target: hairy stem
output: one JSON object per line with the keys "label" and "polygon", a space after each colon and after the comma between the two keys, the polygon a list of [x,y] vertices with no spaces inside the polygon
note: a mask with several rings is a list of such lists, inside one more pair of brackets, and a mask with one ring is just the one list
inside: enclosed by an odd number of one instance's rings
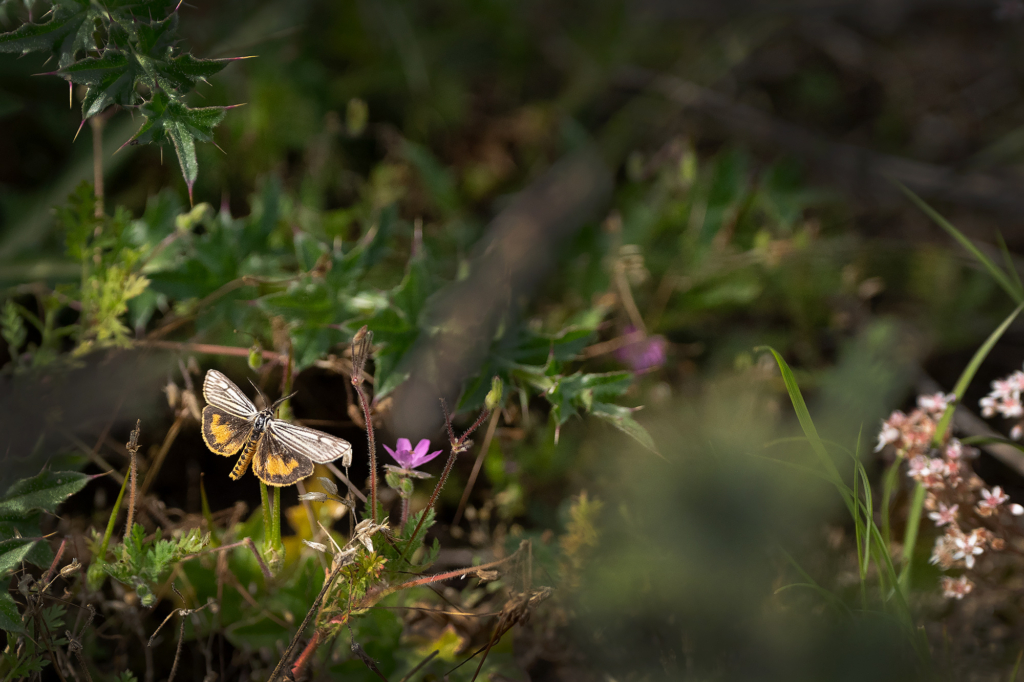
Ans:
{"label": "hairy stem", "polygon": [[367,434],[370,464],[370,477],[371,481],[369,502],[371,510],[371,517],[374,523],[377,523],[377,468],[375,444],[375,435],[369,407],[366,397],[361,385],[355,383],[354,386],[363,412]]}

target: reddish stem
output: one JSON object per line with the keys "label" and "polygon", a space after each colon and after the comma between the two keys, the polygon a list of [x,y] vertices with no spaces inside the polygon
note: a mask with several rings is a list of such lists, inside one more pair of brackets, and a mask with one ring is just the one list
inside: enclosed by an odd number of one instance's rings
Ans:
{"label": "reddish stem", "polygon": [[291,670],[291,674],[294,679],[298,679],[303,670],[309,662],[321,642],[322,638],[321,631],[317,630],[313,635],[293,665]]}
{"label": "reddish stem", "polygon": [[415,541],[416,537],[422,526],[427,515],[427,510],[432,509],[441,490],[444,485],[459,452],[463,451],[466,438],[488,418],[490,410],[484,409],[476,421],[458,439],[454,438],[451,422],[451,416],[448,412],[445,400],[441,400],[445,416],[446,425],[451,442],[451,452],[441,476],[438,481],[426,507],[425,507],[405,549],[402,553],[399,560],[403,560]]}
{"label": "reddish stem", "polygon": [[357,381],[357,376],[354,372],[352,382],[358,396],[363,411],[368,439],[371,484],[370,497],[371,517],[374,523],[377,523],[377,508],[376,504],[377,490],[377,469],[375,447],[375,437],[370,410],[365,394],[361,386]]}

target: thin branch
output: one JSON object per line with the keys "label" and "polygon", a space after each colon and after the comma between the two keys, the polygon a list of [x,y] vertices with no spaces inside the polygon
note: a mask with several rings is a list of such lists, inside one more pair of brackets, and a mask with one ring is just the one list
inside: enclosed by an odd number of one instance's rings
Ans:
{"label": "thin branch", "polygon": [[499,410],[495,410],[491,417],[485,437],[480,450],[478,454],[455,515],[451,524],[453,527],[458,525],[461,519],[469,498],[478,476],[496,430],[501,412]]}
{"label": "thin branch", "polygon": [[237,542],[206,550],[205,551],[183,557],[180,561],[185,561],[214,553],[245,546],[249,548],[255,557],[260,566],[261,571],[268,582],[272,581],[272,575],[251,538],[247,537]]}
{"label": "thin branch", "polygon": [[141,425],[141,420],[137,420],[136,428],[131,433],[130,440],[126,447],[130,455],[130,463],[129,504],[127,512],[127,520],[126,524],[125,537],[129,536],[133,525],[136,505],[137,457],[137,452],[139,448],[138,439],[140,435]]}
{"label": "thin branch", "polygon": [[369,503],[371,510],[371,519],[376,525],[377,521],[377,469],[375,435],[370,408],[362,384],[363,371],[372,347],[372,332],[364,325],[353,337],[351,345],[352,361],[351,385],[356,391],[363,413],[367,433],[370,464],[370,472],[371,486]]}
{"label": "thin branch", "polygon": [[180,410],[165,437],[160,449],[157,454],[153,463],[149,468],[140,490],[139,497],[144,497],[148,491],[150,486],[155,479],[171,446],[177,437],[183,424],[187,414],[187,410]]}
{"label": "thin branch", "polygon": [[329,461],[325,466],[340,480],[345,483],[349,490],[360,500],[365,504],[367,500],[366,496],[354,485],[346,475],[337,468],[338,467]]}
{"label": "thin branch", "polygon": [[294,651],[300,638],[314,615],[319,609],[328,591],[342,571],[341,566],[337,566],[330,576],[325,578],[324,584],[319,594],[303,620],[297,631],[268,680],[268,682],[274,682],[283,670]]}
{"label": "thin branch", "polygon": [[[135,343],[137,347],[174,350],[182,352],[239,357],[248,357],[253,349],[230,346],[208,344],[188,343],[158,340],[142,340]],[[287,359],[285,355],[270,350],[261,350],[261,356],[268,361],[283,363]]]}

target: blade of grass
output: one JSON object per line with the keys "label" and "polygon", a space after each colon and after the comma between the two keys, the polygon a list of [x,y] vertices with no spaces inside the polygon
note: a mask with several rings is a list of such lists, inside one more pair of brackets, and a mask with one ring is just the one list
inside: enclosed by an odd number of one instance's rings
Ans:
{"label": "blade of grass", "polygon": [[882,534],[886,547],[891,546],[890,522],[891,504],[892,493],[896,483],[902,459],[898,458],[886,469],[883,479],[882,501],[881,510]]}
{"label": "blade of grass", "polygon": [[1000,268],[986,256],[965,236],[914,192],[896,180],[897,185],[920,209],[971,253],[1009,295],[1015,301],[1019,303],[1024,302],[1024,291]]}
{"label": "blade of grass", "polygon": [[955,399],[946,409],[936,429],[933,445],[937,447],[943,443],[957,403],[961,400],[968,386],[982,363],[999,339],[1024,308],[1024,303],[1020,303],[1010,314],[990,335],[976,352],[967,366],[962,373],[953,389]]}
{"label": "blade of grass", "polygon": [[912,564],[924,501],[926,496],[926,490],[921,483],[917,483],[911,505],[904,537],[904,556],[903,567],[899,577],[899,583],[904,591],[908,590]]}
{"label": "blade of grass", "polygon": [[791,369],[783,358],[775,349],[768,346],[761,346],[754,350],[767,350],[772,353],[780,369],[783,380],[797,416],[798,421],[811,447],[833,482],[838,486],[841,485],[845,488],[836,466],[820,438],[817,432]]}
{"label": "blade of grass", "polygon": [[[884,575],[882,589],[883,603],[888,603],[890,598],[895,600],[897,614],[907,631],[917,654],[922,661],[926,663],[930,660],[928,643],[914,623],[913,616],[899,582],[889,549],[869,512],[865,517],[868,521],[868,526],[880,577]],[[859,505],[863,509],[863,502],[855,499],[850,488],[842,481],[835,464],[829,456],[817,432],[795,380],[792,372],[783,358],[771,347],[760,347],[771,352],[778,364],[799,421],[813,450],[821,461],[827,472],[827,479],[834,484],[851,514],[855,514]],[[885,588],[885,581],[891,586],[891,592],[887,594]]]}
{"label": "blade of grass", "polygon": [[1024,451],[1024,446],[1021,442],[999,437],[977,436],[973,436],[960,439],[962,443],[968,445],[981,445],[998,444],[1010,446],[1022,451]]}
{"label": "blade of grass", "polygon": [[779,588],[775,591],[776,594],[791,587],[802,586],[813,589],[825,597],[828,602],[836,606],[838,610],[844,612],[848,615],[852,615],[848,607],[835,595],[829,591],[821,587],[800,565],[790,554],[780,547],[779,550],[790,565],[799,573],[806,583],[797,583]]}
{"label": "blade of grass", "polygon": [[1018,289],[1024,291],[1024,287],[1018,273],[1010,252],[1000,231],[997,230],[996,234],[998,245],[1003,256],[1007,271],[1016,285]]}

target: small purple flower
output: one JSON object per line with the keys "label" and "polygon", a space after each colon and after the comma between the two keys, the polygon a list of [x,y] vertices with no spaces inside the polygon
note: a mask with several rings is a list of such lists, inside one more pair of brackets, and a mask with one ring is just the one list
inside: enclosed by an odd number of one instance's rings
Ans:
{"label": "small purple flower", "polygon": [[427,463],[441,453],[441,449],[427,454],[431,442],[427,439],[421,439],[413,450],[409,439],[403,438],[398,438],[395,451],[386,445],[384,447],[398,464],[405,469],[413,469]]}
{"label": "small purple flower", "polygon": [[[657,335],[636,340],[616,350],[615,355],[619,361],[631,367],[633,371],[639,373],[660,367],[665,363],[667,342],[663,336]],[[636,333],[636,328],[631,325],[624,328],[624,336],[628,336]]]}

